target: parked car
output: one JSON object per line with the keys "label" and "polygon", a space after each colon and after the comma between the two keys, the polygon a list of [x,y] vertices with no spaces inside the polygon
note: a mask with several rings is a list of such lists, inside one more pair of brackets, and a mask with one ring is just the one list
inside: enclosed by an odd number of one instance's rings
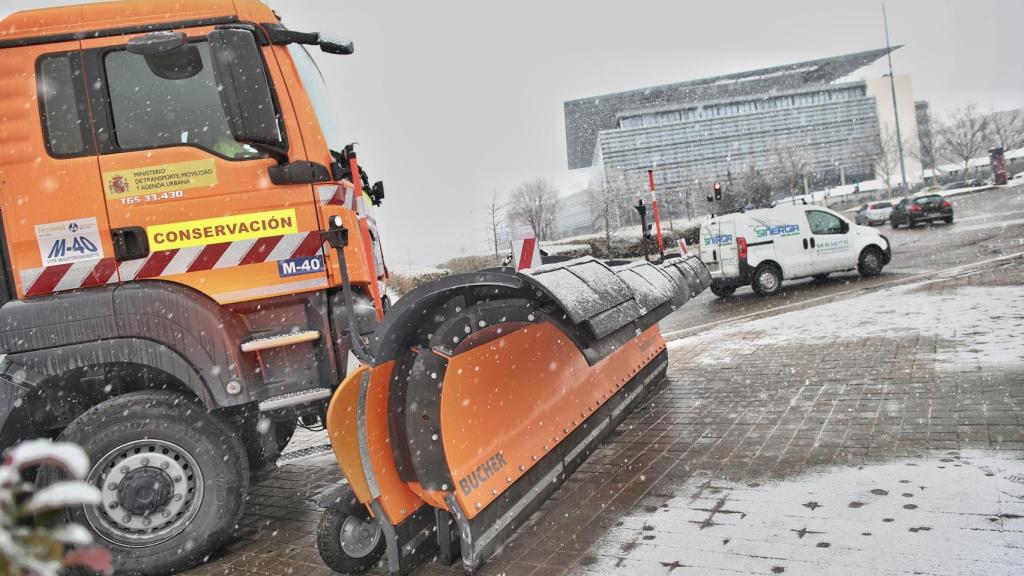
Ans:
{"label": "parked car", "polygon": [[833,272],[856,270],[863,276],[877,276],[892,258],[889,240],[874,229],[850,223],[843,215],[824,207],[812,205],[796,205],[754,210],[749,212],[726,214],[706,220],[701,226],[699,255],[712,276],[711,291],[719,297],[730,296],[739,286],[750,285],[757,294],[765,296],[777,293],[783,280],[806,277],[823,279]]}
{"label": "parked car", "polygon": [[942,186],[942,190],[952,190],[966,188],[970,187],[972,185],[966,180],[961,180],[948,183]]}
{"label": "parked car", "polygon": [[856,213],[855,222],[860,225],[868,225],[883,224],[888,220],[893,208],[892,202],[887,201],[882,201],[863,205]]}
{"label": "parked car", "polygon": [[954,209],[952,203],[941,195],[929,193],[921,195],[911,196],[902,199],[893,209],[890,216],[890,225],[894,229],[901,225],[906,225],[910,228],[914,228],[919,223],[941,220],[948,224],[952,224],[954,220]]}
{"label": "parked car", "polygon": [[1014,175],[1009,179],[1015,182],[1018,181],[1024,180],[1024,172],[1021,172]]}

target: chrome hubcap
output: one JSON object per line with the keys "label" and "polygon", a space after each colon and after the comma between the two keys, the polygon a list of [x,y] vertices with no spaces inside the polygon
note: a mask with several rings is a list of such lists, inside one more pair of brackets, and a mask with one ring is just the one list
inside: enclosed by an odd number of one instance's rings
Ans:
{"label": "chrome hubcap", "polygon": [[877,269],[879,262],[878,257],[872,253],[865,256],[865,263],[867,268],[872,271]]}
{"label": "chrome hubcap", "polygon": [[165,541],[182,532],[194,518],[201,505],[203,493],[203,481],[201,472],[192,456],[179,447],[167,441],[151,439],[127,443],[109,452],[97,461],[86,480],[101,490],[101,504],[95,507],[85,507],[86,519],[96,532],[111,543],[131,547],[151,546]]}
{"label": "chrome hubcap", "polygon": [[777,287],[778,283],[776,276],[770,271],[766,270],[759,275],[759,282],[765,291],[773,291]]}
{"label": "chrome hubcap", "polygon": [[362,558],[371,553],[377,546],[382,536],[380,525],[375,519],[362,520],[350,515],[342,522],[340,540],[343,551],[351,558]]}

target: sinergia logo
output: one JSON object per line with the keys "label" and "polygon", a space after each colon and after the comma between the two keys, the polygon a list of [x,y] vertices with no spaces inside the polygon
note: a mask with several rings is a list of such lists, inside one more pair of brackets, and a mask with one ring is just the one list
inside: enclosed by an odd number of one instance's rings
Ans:
{"label": "sinergia logo", "polygon": [[758,226],[754,227],[755,234],[760,238],[775,236],[790,236],[800,234],[800,227],[796,224],[783,224],[785,225],[771,226]]}
{"label": "sinergia logo", "polygon": [[704,237],[704,246],[717,245],[730,244],[733,238],[731,234],[722,234],[720,235],[712,235]]}
{"label": "sinergia logo", "polygon": [[70,254],[77,255],[92,255],[99,252],[98,247],[89,239],[83,236],[73,236],[69,246],[68,239],[64,238],[55,240],[46,258],[62,259]]}

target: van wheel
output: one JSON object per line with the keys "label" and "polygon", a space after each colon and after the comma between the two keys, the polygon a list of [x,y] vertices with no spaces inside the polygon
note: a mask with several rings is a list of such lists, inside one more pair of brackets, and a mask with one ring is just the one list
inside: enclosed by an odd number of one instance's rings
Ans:
{"label": "van wheel", "polygon": [[758,295],[767,296],[777,293],[781,288],[782,275],[777,266],[773,264],[766,263],[760,265],[755,271],[752,283],[752,288]]}
{"label": "van wheel", "polygon": [[881,252],[877,247],[869,246],[861,252],[858,263],[858,270],[862,277],[872,277],[880,274],[883,266],[883,261]]}
{"label": "van wheel", "polygon": [[373,568],[385,553],[386,543],[379,521],[371,517],[365,507],[357,503],[346,510],[327,509],[323,512],[317,533],[317,546],[322,559],[329,568],[342,574],[361,574]]}
{"label": "van wheel", "polygon": [[950,225],[952,224],[954,220],[952,216],[951,216],[944,219],[945,224]]}
{"label": "van wheel", "polygon": [[896,221],[895,219],[890,219],[890,225],[892,230],[898,229],[899,225]]}
{"label": "van wheel", "polygon": [[[195,566],[229,539],[243,510],[248,484],[248,465],[240,439],[227,425],[196,401],[174,393],[142,391],[112,398],[86,411],[66,428],[59,439],[81,445],[94,465],[85,480],[101,491],[101,505],[70,510],[70,519],[89,528],[96,536],[96,540],[111,549],[116,574],[166,574]],[[53,466],[42,469],[36,482],[45,485],[57,480],[60,474]]]}
{"label": "van wheel", "polygon": [[730,296],[736,291],[737,287],[735,286],[711,286],[710,289],[712,293],[716,296],[720,298],[724,298]]}

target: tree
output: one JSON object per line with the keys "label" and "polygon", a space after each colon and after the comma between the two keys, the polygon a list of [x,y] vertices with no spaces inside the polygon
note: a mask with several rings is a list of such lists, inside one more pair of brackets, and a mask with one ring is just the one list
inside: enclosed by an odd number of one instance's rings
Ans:
{"label": "tree", "polygon": [[488,225],[489,231],[493,241],[494,256],[499,259],[499,238],[504,235],[504,222],[501,216],[503,207],[500,201],[500,196],[498,191],[493,191],[490,203],[488,207],[488,212],[489,220]]}
{"label": "tree", "polygon": [[760,206],[768,205],[771,202],[773,189],[767,177],[759,170],[754,165],[750,164],[741,174],[739,180],[741,201],[743,206],[749,205]]}
{"label": "tree", "polygon": [[773,149],[773,165],[774,171],[784,192],[791,196],[804,193],[804,183],[806,178],[812,174],[812,168],[805,149],[801,146],[794,144],[780,144],[775,145]]}
{"label": "tree", "polygon": [[549,239],[556,215],[557,209],[557,192],[547,181],[538,178],[521,184],[513,190],[510,205],[510,212],[513,218],[529,226],[538,240]]}
{"label": "tree", "polygon": [[1007,151],[1015,148],[1024,144],[1024,114],[1021,109],[989,113],[988,120],[992,145],[1000,147]]}
{"label": "tree", "polygon": [[881,129],[879,134],[875,136],[864,151],[864,155],[870,160],[874,169],[875,177],[883,181],[887,193],[891,196],[892,192],[892,182],[893,174],[899,170],[899,149],[897,145],[897,139],[894,132],[888,129]]}
{"label": "tree", "polygon": [[950,158],[962,163],[964,168],[963,176],[967,176],[970,160],[984,153],[987,149],[989,121],[986,117],[978,113],[976,105],[972,104],[954,110],[946,121],[940,123],[935,129],[943,148]]}

